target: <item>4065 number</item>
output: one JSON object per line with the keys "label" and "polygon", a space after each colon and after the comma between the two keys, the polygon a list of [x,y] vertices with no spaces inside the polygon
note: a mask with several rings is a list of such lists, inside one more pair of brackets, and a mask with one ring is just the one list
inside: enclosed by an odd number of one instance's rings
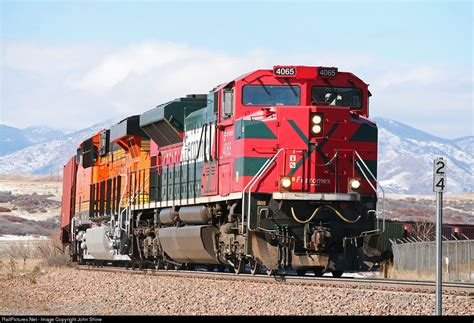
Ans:
{"label": "4065 number", "polygon": [[334,77],[337,75],[338,71],[338,69],[336,68],[326,68],[322,67],[318,69],[318,75],[321,77]]}
{"label": "4065 number", "polygon": [[296,76],[296,68],[294,67],[275,67],[273,71],[274,75],[279,76]]}

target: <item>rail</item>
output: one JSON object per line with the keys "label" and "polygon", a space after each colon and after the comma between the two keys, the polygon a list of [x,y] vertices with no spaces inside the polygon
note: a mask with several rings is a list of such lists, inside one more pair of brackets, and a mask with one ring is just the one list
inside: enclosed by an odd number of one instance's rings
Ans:
{"label": "rail", "polygon": [[[196,271],[184,270],[143,269],[139,270],[128,270],[123,268],[110,266],[98,267],[83,265],[78,265],[76,270],[83,270],[103,272],[118,272],[127,273],[133,275],[152,275],[163,276],[210,279],[242,281],[262,281],[270,283],[308,285],[328,285],[331,287],[338,286],[354,288],[362,288],[384,290],[388,291],[392,290],[404,292],[406,288],[408,293],[419,292],[433,293],[435,285],[433,281],[413,280],[401,280],[381,278],[358,278],[350,277],[348,272],[347,277],[336,278],[328,276],[318,277],[306,275],[307,276],[295,276],[289,275],[279,276],[269,276],[265,274],[238,274],[231,272],[227,273],[223,272]],[[447,290],[453,293],[471,293],[474,288],[474,284],[470,283],[452,282],[447,282],[443,284],[443,289]]]}
{"label": "rail", "polygon": [[[120,210],[120,206],[121,206],[126,193],[128,193],[127,190],[128,177],[127,174],[119,174],[120,178],[121,176],[125,176],[125,184],[123,188],[123,190],[120,196],[119,204],[118,205],[118,209]],[[118,221],[119,221],[119,226],[122,231],[125,231],[125,228],[122,228],[122,222],[123,213],[126,209],[125,207],[124,209],[120,211]]]}
{"label": "rail", "polygon": [[[286,150],[286,148],[280,148],[275,154],[272,158],[267,160],[262,166],[256,174],[249,182],[244,188],[242,192],[242,233],[244,233],[245,223],[245,218],[247,223],[247,228],[250,232],[250,217],[251,205],[250,201],[251,195],[251,191],[254,186],[260,179],[268,169],[273,163],[281,152]],[[245,216],[245,194],[248,189],[248,205],[247,210],[248,208],[247,216]]]}
{"label": "rail", "polygon": [[[359,160],[366,169],[367,171],[375,182],[380,188],[382,192],[382,232],[386,231],[385,230],[385,193],[382,186],[380,184],[375,177],[360,155],[357,151],[358,150],[354,150],[354,153]],[[379,195],[376,187],[373,186],[370,180],[360,165],[356,160],[356,164],[366,180],[374,191],[377,197],[377,202],[379,198]],[[377,222],[377,230],[379,230],[378,217],[376,217]],[[378,211],[375,211],[375,214],[378,215]]]}
{"label": "rail", "polygon": [[[124,209],[127,210],[126,215],[126,232],[130,231],[127,229],[130,223],[132,204],[135,210],[136,205],[135,202],[138,195],[138,205],[144,206],[146,198],[149,202],[149,192],[145,191],[146,184],[149,177],[149,173],[147,176],[145,171],[149,169],[139,169],[141,170],[130,171],[130,177],[132,178],[132,174],[138,174],[139,180],[138,178],[139,184],[137,189],[136,182],[136,176],[134,176],[134,188],[133,195],[129,193],[129,197],[127,205],[128,206]],[[131,188],[132,180],[130,180],[129,184]],[[142,172],[143,174],[143,182],[142,179]],[[148,188],[149,186],[149,180],[148,182]]]}

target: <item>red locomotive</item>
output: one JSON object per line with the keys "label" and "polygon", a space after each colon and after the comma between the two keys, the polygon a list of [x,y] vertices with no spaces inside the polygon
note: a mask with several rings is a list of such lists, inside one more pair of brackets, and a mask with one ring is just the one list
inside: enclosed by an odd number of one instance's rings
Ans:
{"label": "red locomotive", "polygon": [[75,155],[64,167],[62,219],[61,223],[63,244],[69,244],[73,260],[80,262],[125,262],[129,264],[162,268],[194,268],[197,264],[220,270],[228,268],[240,273],[250,266],[251,273],[258,273],[263,266],[270,273],[294,269],[300,274],[310,270],[319,276],[326,270],[339,277],[352,258],[377,256],[378,251],[371,247],[380,232],[376,227],[377,126],[368,119],[370,94],[367,84],[356,76],[332,67],[276,66],[271,70],[257,70],[218,86],[205,95],[194,94],[162,104],[140,115],[130,117],[82,142]]}

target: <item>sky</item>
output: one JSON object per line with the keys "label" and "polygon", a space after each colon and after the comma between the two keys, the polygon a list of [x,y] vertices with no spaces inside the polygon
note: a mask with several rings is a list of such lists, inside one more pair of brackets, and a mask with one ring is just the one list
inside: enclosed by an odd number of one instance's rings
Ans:
{"label": "sky", "polygon": [[1,20],[0,38],[1,46],[0,123],[20,128],[43,125],[64,129],[80,129],[105,120],[144,112],[159,104],[190,93],[207,93],[214,86],[256,69],[271,69],[273,65],[337,66],[339,70],[352,72],[369,84],[372,95],[369,116],[390,118],[438,136],[451,139],[474,134],[473,97],[472,31],[473,1],[346,1],[342,2],[304,1],[208,1],[16,1],[0,0]]}

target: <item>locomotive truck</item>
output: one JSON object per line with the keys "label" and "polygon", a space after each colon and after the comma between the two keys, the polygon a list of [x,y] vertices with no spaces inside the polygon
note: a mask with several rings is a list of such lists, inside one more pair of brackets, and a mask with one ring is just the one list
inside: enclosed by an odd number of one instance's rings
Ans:
{"label": "locomotive truck", "polygon": [[356,259],[362,265],[381,254],[377,246],[381,232],[377,218],[377,126],[369,117],[369,86],[352,73],[340,71],[335,67],[309,66],[276,66],[268,70],[257,70],[215,87],[207,94],[192,94],[161,104],[146,112],[126,118],[109,129],[103,129],[78,145],[77,152],[64,167],[61,225],[62,242],[69,247],[71,258],[79,263],[103,263],[156,268],[191,269],[202,266],[211,270],[230,270],[241,273],[247,270],[254,274],[265,271],[269,274],[284,273],[294,269],[300,275],[312,270],[317,277],[328,271],[337,277]]}

